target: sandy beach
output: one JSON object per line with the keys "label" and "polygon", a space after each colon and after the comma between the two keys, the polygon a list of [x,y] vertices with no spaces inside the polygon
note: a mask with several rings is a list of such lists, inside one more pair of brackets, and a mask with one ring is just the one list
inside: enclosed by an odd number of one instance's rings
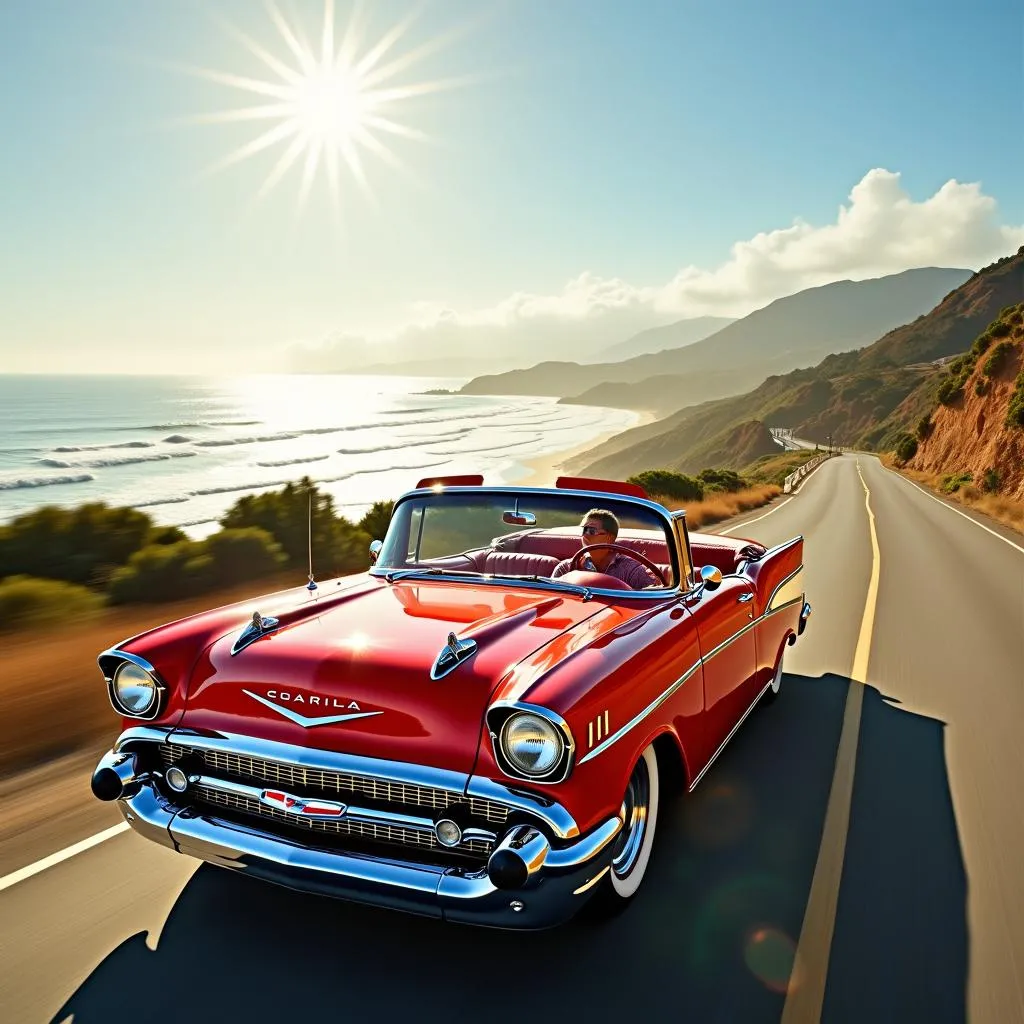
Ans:
{"label": "sandy beach", "polygon": [[[515,482],[517,486],[529,486],[548,487],[553,486],[556,478],[561,474],[566,472],[566,464],[583,453],[599,447],[612,437],[624,432],[619,428],[601,434],[579,445],[531,459],[523,460],[523,466],[528,471],[526,476]],[[654,412],[640,410],[640,418],[634,426],[642,426],[653,422],[657,417]]]}

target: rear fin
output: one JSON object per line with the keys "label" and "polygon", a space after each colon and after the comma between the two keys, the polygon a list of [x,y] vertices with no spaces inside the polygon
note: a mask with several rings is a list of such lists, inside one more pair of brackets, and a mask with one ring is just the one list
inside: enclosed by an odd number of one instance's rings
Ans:
{"label": "rear fin", "polygon": [[479,486],[483,484],[483,475],[456,475],[454,476],[440,476],[424,478],[419,481],[416,486],[417,489],[428,487],[465,486]]}
{"label": "rear fin", "polygon": [[556,488],[594,491],[623,494],[646,499],[648,496],[646,491],[638,485],[617,481],[594,478],[559,476],[555,484]]}

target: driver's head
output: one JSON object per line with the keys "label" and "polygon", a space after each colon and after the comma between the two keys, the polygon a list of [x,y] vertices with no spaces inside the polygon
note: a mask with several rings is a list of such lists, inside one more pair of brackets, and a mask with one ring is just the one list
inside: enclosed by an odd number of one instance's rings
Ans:
{"label": "driver's head", "polygon": [[583,541],[585,545],[604,543],[615,543],[619,530],[619,522],[617,518],[612,512],[601,509],[590,509],[581,522]]}

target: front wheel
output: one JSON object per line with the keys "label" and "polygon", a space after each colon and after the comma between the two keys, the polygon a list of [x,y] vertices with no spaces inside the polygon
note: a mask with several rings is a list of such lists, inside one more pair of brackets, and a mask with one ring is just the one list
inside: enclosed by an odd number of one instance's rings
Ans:
{"label": "front wheel", "polygon": [[657,757],[653,745],[649,745],[644,751],[633,770],[623,799],[624,827],[615,841],[611,865],[588,907],[591,916],[599,919],[614,916],[628,907],[645,877],[654,841],[658,815],[660,786]]}
{"label": "front wheel", "polygon": [[768,703],[775,701],[779,694],[781,687],[783,675],[784,650],[779,653],[778,660],[772,680],[764,695],[765,702]]}

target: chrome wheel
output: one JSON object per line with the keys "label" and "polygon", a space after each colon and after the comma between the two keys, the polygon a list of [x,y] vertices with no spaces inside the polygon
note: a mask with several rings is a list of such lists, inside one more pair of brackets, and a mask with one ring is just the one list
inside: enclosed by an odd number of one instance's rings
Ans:
{"label": "chrome wheel", "polygon": [[648,810],[650,795],[650,778],[646,760],[640,759],[631,777],[623,803],[623,813],[624,827],[617,844],[617,851],[613,859],[611,869],[620,878],[627,877],[635,866],[642,847],[647,828]]}

